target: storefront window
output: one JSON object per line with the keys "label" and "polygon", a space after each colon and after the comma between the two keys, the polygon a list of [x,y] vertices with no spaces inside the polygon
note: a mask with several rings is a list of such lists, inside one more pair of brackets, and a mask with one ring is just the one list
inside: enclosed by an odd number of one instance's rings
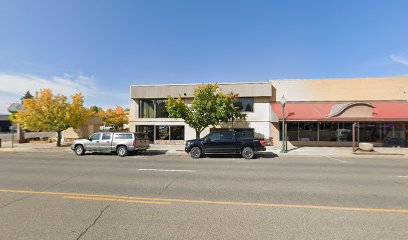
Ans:
{"label": "storefront window", "polygon": [[318,123],[316,122],[299,122],[299,141],[317,141],[318,129]]}
{"label": "storefront window", "polygon": [[[287,137],[289,141],[298,141],[299,139],[298,131],[299,123],[297,122],[287,122]],[[283,136],[279,137],[282,138],[282,137]]]}
{"label": "storefront window", "polygon": [[170,130],[171,132],[170,136],[170,140],[184,140],[184,126],[170,126]]}
{"label": "storefront window", "polygon": [[362,142],[380,142],[380,123],[371,122],[368,122],[364,123],[360,123],[359,126],[358,134],[359,136],[359,140]]}
{"label": "storefront window", "polygon": [[170,131],[169,130],[169,126],[161,125],[163,126],[156,126],[156,140],[167,140],[171,139],[169,138],[170,136],[169,135]]}
{"label": "storefront window", "polygon": [[343,135],[343,131],[342,130],[338,128],[338,123],[336,122],[320,122],[319,125],[319,141],[339,141],[339,137]]}
{"label": "storefront window", "polygon": [[142,118],[154,118],[154,100],[140,100],[139,109],[139,117]]}
{"label": "storefront window", "polygon": [[149,140],[149,141],[153,142],[154,140],[154,126],[152,125],[140,125],[136,126],[136,132],[143,133],[145,133],[147,136]]}
{"label": "storefront window", "polygon": [[156,114],[155,118],[168,118],[169,116],[169,114],[167,110],[167,106],[165,100],[156,100]]}

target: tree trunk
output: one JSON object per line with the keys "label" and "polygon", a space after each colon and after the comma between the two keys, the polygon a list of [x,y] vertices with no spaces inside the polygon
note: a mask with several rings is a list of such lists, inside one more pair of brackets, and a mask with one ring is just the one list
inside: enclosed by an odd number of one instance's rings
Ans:
{"label": "tree trunk", "polygon": [[61,147],[61,143],[62,133],[61,131],[57,131],[57,146],[60,147]]}
{"label": "tree trunk", "polygon": [[196,139],[200,139],[200,135],[201,131],[196,130]]}

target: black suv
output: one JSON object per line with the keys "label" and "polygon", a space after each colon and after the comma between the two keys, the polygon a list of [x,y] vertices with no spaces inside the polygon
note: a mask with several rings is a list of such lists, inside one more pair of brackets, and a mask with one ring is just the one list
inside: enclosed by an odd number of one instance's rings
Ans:
{"label": "black suv", "polygon": [[256,152],[261,151],[266,151],[264,139],[249,138],[245,137],[241,137],[240,133],[235,131],[214,131],[209,134],[205,137],[200,139],[186,141],[185,150],[193,158],[200,158],[204,154],[240,154],[246,159],[250,159],[254,158]]}

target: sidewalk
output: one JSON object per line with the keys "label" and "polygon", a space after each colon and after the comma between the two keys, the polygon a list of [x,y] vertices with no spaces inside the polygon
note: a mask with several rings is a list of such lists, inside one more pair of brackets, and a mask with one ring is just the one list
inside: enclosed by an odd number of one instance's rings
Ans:
{"label": "sidewalk", "polygon": [[55,142],[50,143],[46,142],[39,142],[21,143],[23,144],[18,143],[14,143],[12,149],[11,142],[12,141],[3,141],[2,143],[2,147],[0,148],[0,152],[66,152],[71,151],[69,147],[71,145],[64,144],[63,142],[62,147],[57,147]]}
{"label": "sidewalk", "polygon": [[[280,148],[275,146],[267,146],[267,151],[261,153],[261,155],[271,153],[280,157],[291,156],[319,156],[342,157],[381,157],[408,158],[408,148],[375,148],[375,152],[360,152],[353,153],[351,147],[303,147],[288,149],[288,153],[280,153]],[[15,143],[12,149],[10,140],[2,143],[2,148],[0,148],[0,152],[71,152],[69,145],[63,143],[65,147],[56,147],[56,143],[36,142],[25,143],[23,144]],[[184,145],[169,145],[151,144],[148,152],[154,153],[155,152],[161,152],[167,155],[187,155],[184,151]]]}

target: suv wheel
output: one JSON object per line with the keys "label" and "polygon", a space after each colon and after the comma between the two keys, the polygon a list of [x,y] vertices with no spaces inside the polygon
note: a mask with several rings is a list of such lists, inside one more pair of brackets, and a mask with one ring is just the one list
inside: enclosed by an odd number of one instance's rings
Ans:
{"label": "suv wheel", "polygon": [[83,155],[84,155],[85,151],[83,146],[82,145],[79,145],[75,146],[75,151],[76,155],[80,156]]}
{"label": "suv wheel", "polygon": [[201,157],[202,153],[201,149],[198,147],[193,147],[190,152],[190,155],[191,157],[196,159]]}
{"label": "suv wheel", "polygon": [[249,147],[247,147],[243,149],[242,152],[242,156],[246,159],[251,159],[253,158],[255,154],[253,149]]}
{"label": "suv wheel", "polygon": [[125,146],[121,146],[117,148],[117,154],[118,156],[123,157],[127,155],[128,151],[126,147]]}

